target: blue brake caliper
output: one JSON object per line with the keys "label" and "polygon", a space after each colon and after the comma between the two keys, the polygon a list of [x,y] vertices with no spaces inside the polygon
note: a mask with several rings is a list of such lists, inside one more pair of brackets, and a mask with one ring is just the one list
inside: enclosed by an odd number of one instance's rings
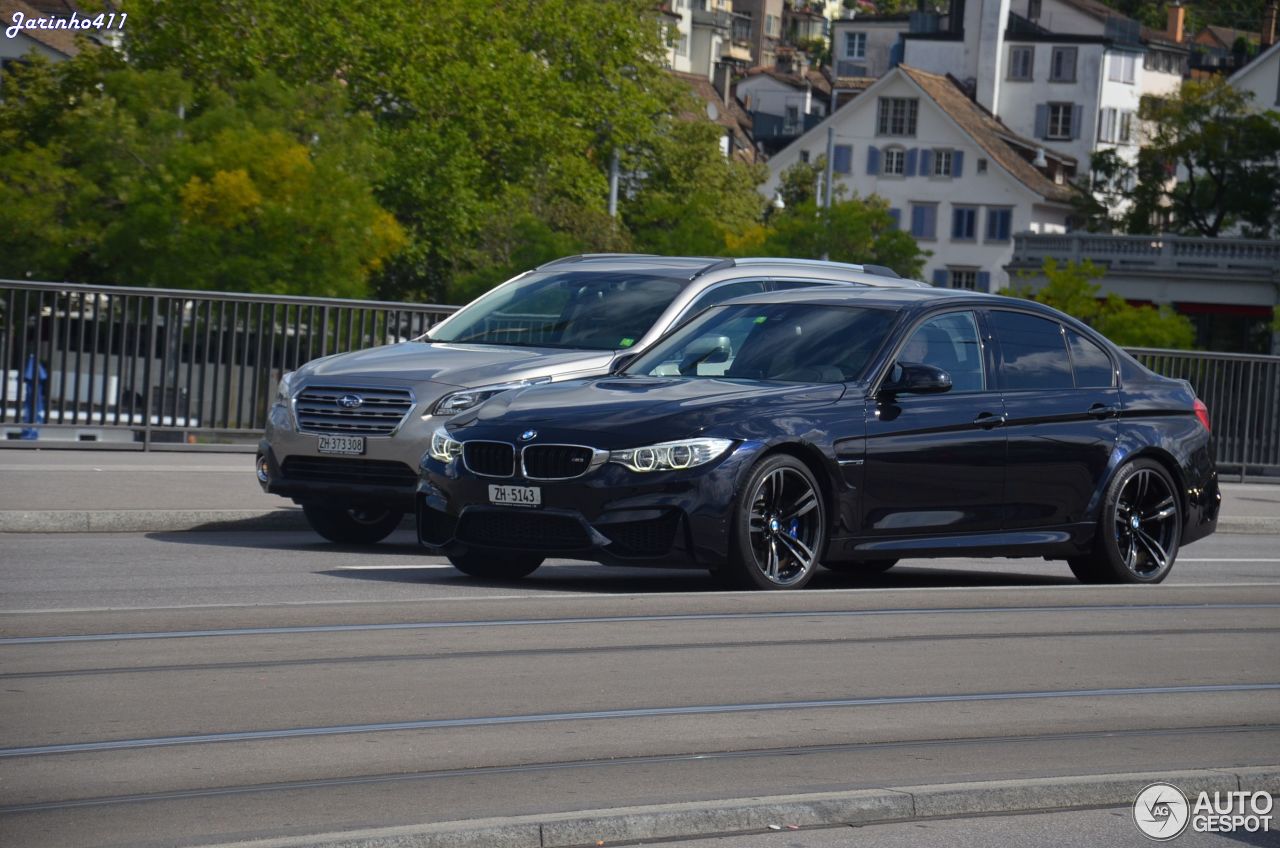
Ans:
{"label": "blue brake caliper", "polygon": [[798,518],[793,518],[790,525],[789,532],[790,537],[794,539],[798,538],[798,529],[799,525]]}

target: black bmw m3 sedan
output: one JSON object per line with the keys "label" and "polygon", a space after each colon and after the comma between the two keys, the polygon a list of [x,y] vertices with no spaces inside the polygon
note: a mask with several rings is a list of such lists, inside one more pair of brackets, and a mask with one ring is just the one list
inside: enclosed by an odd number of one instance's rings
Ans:
{"label": "black bmw m3 sedan", "polygon": [[902,558],[973,556],[1032,557],[1065,561],[1082,582],[1157,583],[1168,575],[1181,546],[1214,532],[1220,500],[1207,411],[1187,382],[1158,377],[1079,321],[1035,302],[948,290],[898,289],[804,290],[744,297],[705,310],[607,377],[537,385],[499,395],[436,430],[422,462],[418,499],[418,538],[468,575],[494,579],[521,578],[551,556],[616,564],[709,569],[737,586],[765,589],[800,588],[822,567],[840,571],[884,572]]}

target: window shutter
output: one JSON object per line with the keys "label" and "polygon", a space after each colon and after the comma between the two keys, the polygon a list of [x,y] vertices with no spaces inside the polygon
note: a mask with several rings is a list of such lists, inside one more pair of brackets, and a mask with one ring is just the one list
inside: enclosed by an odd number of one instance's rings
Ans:
{"label": "window shutter", "polygon": [[977,274],[977,285],[979,291],[988,292],[990,291],[990,273],[985,271],[979,271]]}
{"label": "window shutter", "polygon": [[1043,139],[1047,138],[1048,130],[1049,108],[1047,104],[1037,104],[1035,115],[1035,129],[1034,134],[1036,138]]}
{"label": "window shutter", "polygon": [[933,157],[934,153],[932,149],[922,149],[920,152],[920,174],[923,176],[932,176],[933,172]]}
{"label": "window shutter", "polygon": [[890,208],[888,212],[893,224],[893,229],[897,230],[901,229],[901,208]]}
{"label": "window shutter", "polygon": [[936,287],[946,287],[948,280],[948,273],[946,269],[934,269],[932,276],[933,284]]}
{"label": "window shutter", "polygon": [[834,172],[840,174],[851,174],[852,147],[849,145],[837,145],[834,147],[833,166]]}
{"label": "window shutter", "polygon": [[936,237],[936,226],[937,206],[924,206],[925,218],[925,237],[932,238]]}
{"label": "window shutter", "polygon": [[917,158],[919,153],[918,149],[912,148],[906,151],[905,158],[905,177],[916,177]]}
{"label": "window shutter", "polygon": [[877,175],[880,171],[880,152],[878,148],[873,146],[869,146],[867,156],[867,173],[870,175]]}
{"label": "window shutter", "polygon": [[1071,139],[1078,139],[1081,135],[1083,111],[1082,105],[1077,104],[1072,106],[1072,126]]}
{"label": "window shutter", "polygon": [[911,234],[916,238],[924,236],[924,208],[920,206],[913,206],[911,210]]}
{"label": "window shutter", "polygon": [[957,207],[953,207],[953,211],[952,230],[951,235],[952,239],[958,239],[963,237],[962,229],[963,225],[963,216],[964,210]]}
{"label": "window shutter", "polygon": [[963,156],[963,151],[957,150],[952,153],[952,178],[959,178],[962,176]]}

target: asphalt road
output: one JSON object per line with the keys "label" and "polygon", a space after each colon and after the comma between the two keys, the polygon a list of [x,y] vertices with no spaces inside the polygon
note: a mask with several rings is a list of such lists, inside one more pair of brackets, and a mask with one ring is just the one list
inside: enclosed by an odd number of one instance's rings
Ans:
{"label": "asphalt road", "polygon": [[[974,780],[1273,764],[1280,745],[1280,536],[1217,536],[1185,549],[1168,583],[1157,587],[1080,587],[1063,565],[1033,561],[920,561],[870,579],[828,574],[796,593],[722,593],[702,574],[551,563],[524,582],[483,586],[418,553],[405,533],[371,552],[337,548],[304,533],[0,535],[0,844],[30,846],[197,844],[274,835],[626,805]],[[1131,823],[1094,816],[1095,844],[1134,844]],[[892,844],[939,844],[936,824],[894,835]],[[788,846],[871,843],[776,842]]]}

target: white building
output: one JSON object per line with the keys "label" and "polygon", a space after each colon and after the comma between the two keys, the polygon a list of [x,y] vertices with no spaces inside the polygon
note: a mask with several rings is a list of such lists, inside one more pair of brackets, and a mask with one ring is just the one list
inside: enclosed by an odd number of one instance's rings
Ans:
{"label": "white building", "polygon": [[899,41],[899,37],[909,31],[909,16],[904,14],[872,16],[859,15],[855,17],[832,21],[832,62],[837,77],[846,78],[880,77],[892,67],[895,47]]}
{"label": "white building", "polygon": [[[750,63],[751,54],[746,34],[751,21],[733,12],[732,0],[672,0],[661,9],[668,24],[670,45],[667,66],[680,73],[690,73],[723,84],[730,65],[744,67]],[[740,32],[735,40],[735,21]]]}
{"label": "white building", "polygon": [[[925,279],[942,286],[991,290],[1007,287],[1014,232],[1064,233],[1071,211],[1068,181],[1076,161],[1017,133],[976,104],[953,79],[901,64],[771,159],[765,191],[770,198],[776,192],[781,173],[798,162],[815,161],[826,153],[828,126],[834,129],[833,163],[834,183],[850,196],[877,195],[886,199],[895,218],[932,254],[926,262]],[[1039,153],[1043,165],[1033,165]]]}
{"label": "white building", "polygon": [[1260,110],[1280,110],[1280,42],[1276,42],[1266,49],[1250,63],[1238,71],[1229,78],[1229,83],[1238,90],[1253,94],[1253,105]]}

